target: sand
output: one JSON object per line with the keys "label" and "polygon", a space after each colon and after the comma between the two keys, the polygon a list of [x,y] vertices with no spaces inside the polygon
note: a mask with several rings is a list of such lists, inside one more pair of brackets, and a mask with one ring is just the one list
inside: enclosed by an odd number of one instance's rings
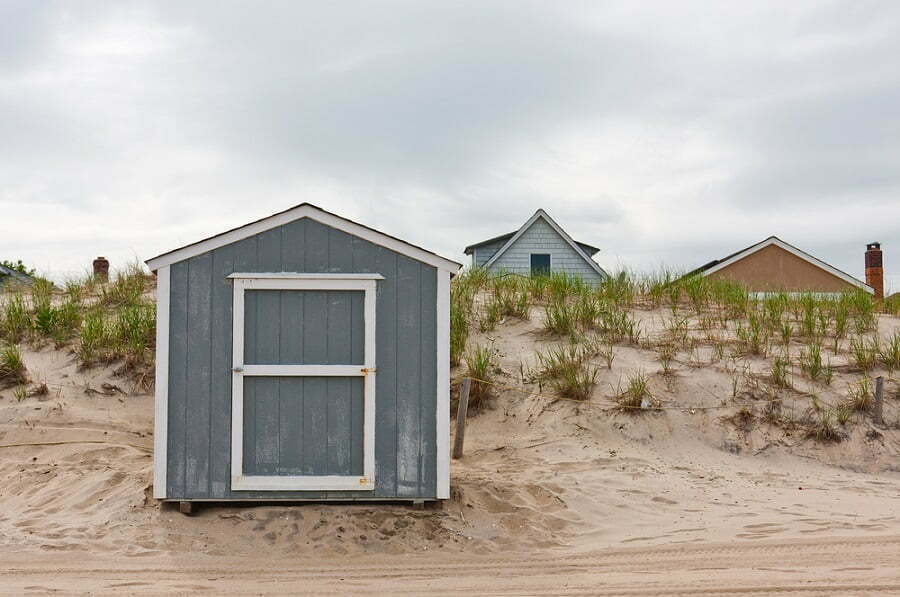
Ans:
{"label": "sand", "polygon": [[[842,443],[821,445],[796,432],[759,423],[746,432],[724,419],[746,404],[759,410],[762,400],[751,392],[732,399],[732,375],[725,363],[708,363],[704,354],[678,354],[672,375],[661,376],[653,350],[618,346],[611,371],[604,368],[589,404],[543,398],[537,385],[523,385],[518,372],[532,362],[534,351],[553,342],[541,334],[539,308],[530,321],[506,321],[493,332],[475,335],[472,342],[491,343],[498,354],[498,390],[489,407],[470,418],[464,459],[452,463],[452,499],[439,510],[414,511],[405,505],[305,505],[207,506],[190,518],[155,502],[151,496],[152,398],[113,373],[115,365],[80,371],[66,349],[28,349],[23,354],[33,382],[48,383],[49,394],[17,401],[9,389],[0,393],[0,593],[87,591],[92,593],[245,592],[264,594],[347,592],[361,593],[580,594],[900,594],[900,430],[876,427],[866,417],[848,425]],[[666,407],[691,407],[634,415],[611,410],[611,399],[622,379],[635,369],[648,372],[655,397]],[[830,387],[813,384],[819,400],[838,401],[858,373],[838,371]],[[650,333],[663,328],[666,312],[638,311]],[[895,380],[888,380],[888,422],[900,412]],[[784,400],[800,411],[810,401],[799,393]],[[881,334],[896,330],[896,319],[882,318]],[[750,367],[765,372],[766,359],[750,359]]]}

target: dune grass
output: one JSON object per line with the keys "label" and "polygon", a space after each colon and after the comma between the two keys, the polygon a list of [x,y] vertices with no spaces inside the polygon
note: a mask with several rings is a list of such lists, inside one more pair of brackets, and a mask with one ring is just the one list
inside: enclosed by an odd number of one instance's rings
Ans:
{"label": "dune grass", "polygon": [[13,344],[9,344],[0,348],[0,386],[7,387],[14,385],[24,384],[27,380],[27,371],[19,347]]}
{"label": "dune grass", "polygon": [[80,363],[84,366],[124,359],[130,367],[152,365],[155,342],[155,301],[148,295],[154,287],[154,278],[136,262],[113,276],[109,282],[103,282],[90,276],[68,279],[61,289],[45,278],[36,278],[32,287],[5,294],[0,311],[0,336],[7,343],[26,342],[38,346],[50,341],[58,347],[70,346]]}
{"label": "dune grass", "polygon": [[494,361],[493,350],[487,346],[477,346],[465,355],[467,375],[472,378],[469,395],[469,407],[476,409],[485,406],[492,394],[491,380],[493,371]]}

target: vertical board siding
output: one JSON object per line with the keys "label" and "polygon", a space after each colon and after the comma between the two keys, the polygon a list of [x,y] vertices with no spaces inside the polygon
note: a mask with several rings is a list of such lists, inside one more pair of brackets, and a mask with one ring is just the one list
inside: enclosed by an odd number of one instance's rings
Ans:
{"label": "vertical board siding", "polygon": [[494,255],[501,248],[505,245],[509,238],[504,238],[506,239],[495,241],[485,245],[480,246],[475,249],[474,262],[475,266],[480,267],[484,266]]}
{"label": "vertical board siding", "polygon": [[420,483],[420,454],[421,444],[420,401],[416,393],[421,386],[420,360],[421,356],[421,332],[419,318],[421,281],[419,263],[404,256],[398,256],[397,283],[408,290],[399,295],[397,301],[397,352],[404,348],[404,353],[397,363],[397,452],[396,456],[397,478],[397,495],[402,497],[418,495]]}
{"label": "vertical board siding", "polygon": [[[435,268],[306,218],[171,265],[171,292],[167,499],[300,499],[433,498],[436,494],[436,282]],[[376,385],[375,490],[370,492],[260,491],[230,491],[230,443],[232,286],[226,276],[235,272],[280,272],[380,273],[385,279],[378,282],[376,313]],[[245,469],[274,474],[362,473],[362,378],[247,378],[245,389]],[[296,363],[363,362],[363,299],[360,292],[310,292],[308,297],[292,292],[246,292],[246,361]],[[310,338],[327,338],[327,342],[309,342]]]}
{"label": "vertical board siding", "polygon": [[187,375],[186,392],[191,402],[186,411],[187,423],[185,477],[187,494],[192,497],[208,495],[209,489],[209,444],[211,364],[211,329],[212,255],[207,253],[189,261],[188,276],[188,293],[190,297],[187,307],[188,328],[187,351]]}
{"label": "vertical board siding", "polygon": [[[551,271],[579,276],[589,282],[600,282],[604,278],[595,270],[542,218],[538,218],[491,266],[491,270],[497,272],[503,271],[525,275],[530,275],[530,255],[534,253],[551,254]],[[478,260],[482,260],[482,247],[478,248]],[[486,258],[482,263],[486,263]]]}
{"label": "vertical board siding", "polygon": [[168,412],[167,489],[167,498],[187,496],[185,481],[187,421],[186,413],[188,404],[187,389],[188,318],[187,306],[190,299],[188,283],[189,262],[185,261],[171,265],[170,282],[170,331]]}

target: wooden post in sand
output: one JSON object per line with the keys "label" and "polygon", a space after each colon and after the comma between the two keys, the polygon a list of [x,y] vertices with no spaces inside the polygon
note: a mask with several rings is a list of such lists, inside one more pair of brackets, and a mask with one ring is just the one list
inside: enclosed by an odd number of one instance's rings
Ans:
{"label": "wooden post in sand", "polygon": [[463,379],[460,390],[459,401],[456,422],[456,429],[452,456],[454,460],[462,457],[468,404],[471,379],[467,377]]}
{"label": "wooden post in sand", "polygon": [[875,423],[880,425],[883,424],[883,377],[879,375],[876,379],[875,395],[874,399],[873,418]]}

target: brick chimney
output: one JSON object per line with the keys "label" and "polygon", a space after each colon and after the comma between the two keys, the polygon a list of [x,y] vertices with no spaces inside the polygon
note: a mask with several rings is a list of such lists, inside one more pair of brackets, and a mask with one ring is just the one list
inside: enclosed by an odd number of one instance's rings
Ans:
{"label": "brick chimney", "polygon": [[865,256],[865,267],[866,283],[875,290],[875,299],[884,299],[883,270],[882,253],[879,242],[873,242],[867,244]]}
{"label": "brick chimney", "polygon": [[103,282],[108,281],[109,266],[109,262],[104,256],[99,256],[92,262],[93,268],[93,273],[95,278]]}

